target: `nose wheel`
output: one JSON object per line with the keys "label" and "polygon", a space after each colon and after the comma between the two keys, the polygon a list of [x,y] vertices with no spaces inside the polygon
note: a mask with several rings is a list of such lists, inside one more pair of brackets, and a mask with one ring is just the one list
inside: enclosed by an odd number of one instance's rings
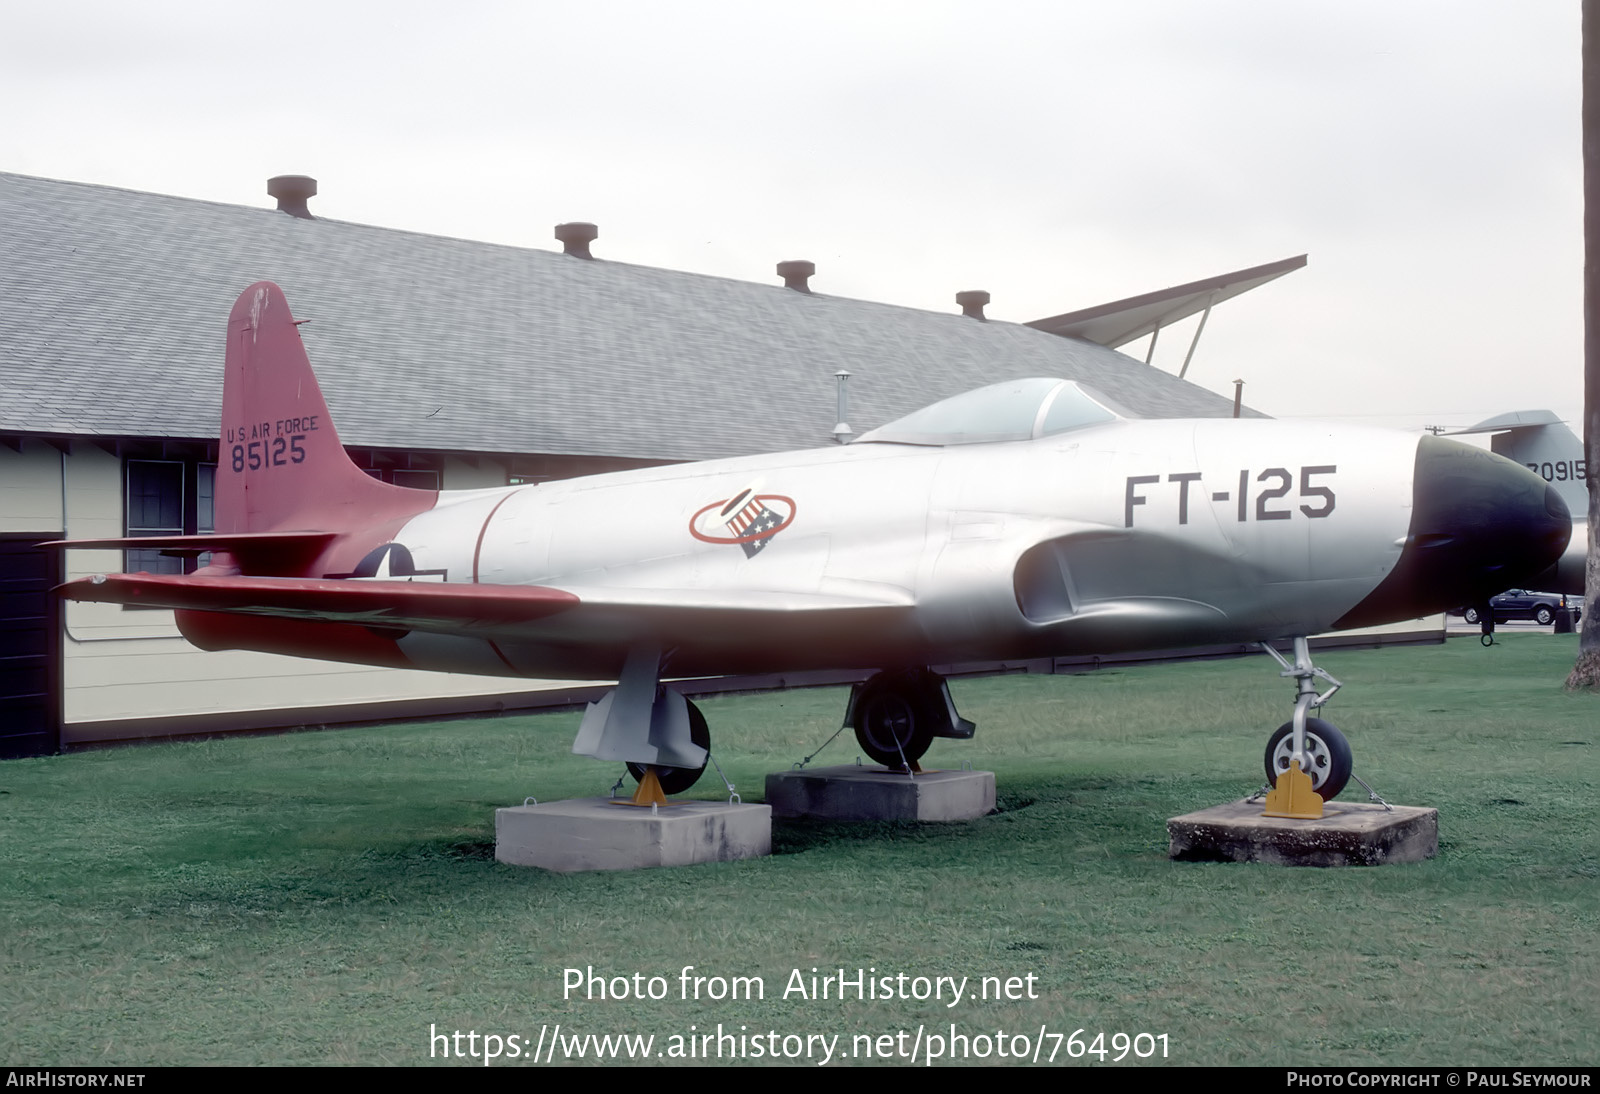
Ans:
{"label": "nose wheel", "polygon": [[[1301,769],[1312,779],[1312,788],[1325,802],[1335,797],[1347,786],[1353,768],[1352,750],[1344,734],[1330,723],[1318,718],[1307,718],[1304,733],[1304,753],[1306,760]],[[1264,757],[1267,780],[1275,785],[1280,776],[1288,772],[1293,758],[1293,720],[1278,728],[1269,738]]]}

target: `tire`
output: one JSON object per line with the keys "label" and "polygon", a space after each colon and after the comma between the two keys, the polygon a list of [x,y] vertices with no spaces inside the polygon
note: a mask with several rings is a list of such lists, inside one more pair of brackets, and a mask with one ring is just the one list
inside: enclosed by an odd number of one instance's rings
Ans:
{"label": "tire", "polygon": [[1476,608],[1468,607],[1463,612],[1463,617],[1466,623],[1470,625],[1475,625],[1479,623],[1480,616]]}
{"label": "tire", "polygon": [[1553,621],[1554,617],[1554,613],[1550,607],[1541,604],[1536,607],[1534,614],[1534,618],[1536,623],[1542,626],[1550,625]]}
{"label": "tire", "polygon": [[[670,796],[687,792],[703,774],[709,761],[709,755],[706,763],[695,769],[657,765],[647,765],[654,768],[664,796]],[[690,722],[690,734],[692,743],[707,749],[709,754],[710,740],[708,724],[703,714],[693,702],[685,699]],[[628,762],[626,767],[636,782],[642,781],[648,766]]]}
{"label": "tire", "polygon": [[[1310,755],[1311,769],[1306,772],[1311,777],[1314,790],[1326,801],[1333,799],[1346,787],[1353,769],[1352,750],[1344,734],[1332,724],[1317,718],[1307,718],[1305,731],[1307,751]],[[1264,757],[1265,768],[1269,782],[1275,785],[1279,775],[1289,769],[1293,726],[1292,720],[1279,727],[1269,738]]]}
{"label": "tire", "polygon": [[853,724],[859,746],[870,759],[891,769],[900,770],[916,763],[932,744],[933,723],[926,689],[918,686],[918,678],[911,674],[892,674],[880,673],[868,681],[856,700]]}

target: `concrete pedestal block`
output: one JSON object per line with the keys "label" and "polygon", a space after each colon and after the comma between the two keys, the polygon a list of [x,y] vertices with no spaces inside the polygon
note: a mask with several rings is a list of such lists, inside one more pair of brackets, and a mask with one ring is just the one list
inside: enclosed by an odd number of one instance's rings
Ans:
{"label": "concrete pedestal block", "polygon": [[942,822],[968,820],[987,815],[995,810],[995,776],[987,771],[929,771],[913,776],[877,767],[839,766],[768,774],[766,781],[766,798],[776,817],[858,821],[910,820]]}
{"label": "concrete pedestal block", "polygon": [[563,872],[634,869],[647,867],[678,866],[765,856],[771,853],[771,808],[765,805],[691,801],[660,807],[655,812],[601,797],[504,808],[496,810],[496,858],[499,862]]}
{"label": "concrete pedestal block", "polygon": [[1335,866],[1419,862],[1436,855],[1438,843],[1438,812],[1431,808],[1396,806],[1390,811],[1375,803],[1326,803],[1323,818],[1315,820],[1263,817],[1261,802],[1238,801],[1173,818],[1167,822],[1171,858],[1185,860],[1220,860],[1302,866]]}

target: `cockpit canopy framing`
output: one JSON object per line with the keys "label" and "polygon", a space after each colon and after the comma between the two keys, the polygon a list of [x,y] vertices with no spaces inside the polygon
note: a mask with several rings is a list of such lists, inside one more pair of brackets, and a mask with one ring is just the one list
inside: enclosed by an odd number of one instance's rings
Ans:
{"label": "cockpit canopy framing", "polygon": [[1027,440],[1133,417],[1106,396],[1078,382],[1049,377],[1034,377],[1001,382],[945,399],[864,434],[856,443],[889,443],[931,446],[943,446]]}

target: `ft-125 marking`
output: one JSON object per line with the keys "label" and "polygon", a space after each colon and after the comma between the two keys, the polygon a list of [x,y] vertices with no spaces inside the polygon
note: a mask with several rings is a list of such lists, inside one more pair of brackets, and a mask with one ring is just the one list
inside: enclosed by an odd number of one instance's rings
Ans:
{"label": "ft-125 marking", "polygon": [[[1263,487],[1254,497],[1254,506],[1250,505],[1251,471],[1239,470],[1237,492],[1221,491],[1210,494],[1212,502],[1224,502],[1237,497],[1237,521],[1242,522],[1252,519],[1259,521],[1291,519],[1295,507],[1285,499],[1281,509],[1272,504],[1286,498],[1295,485],[1295,477],[1288,468],[1271,467],[1256,474],[1253,481]],[[1322,518],[1333,514],[1337,497],[1330,486],[1313,484],[1313,477],[1333,475],[1337,470],[1337,465],[1313,465],[1299,467],[1299,499],[1312,499],[1313,504],[1299,504],[1298,511],[1309,518]],[[1162,475],[1136,475],[1127,477],[1125,499],[1125,527],[1134,527],[1134,507],[1147,505],[1147,498],[1138,491],[1140,487],[1163,482]],[[1178,484],[1177,499],[1178,525],[1188,524],[1189,486],[1203,478],[1199,471],[1166,474],[1165,482]]]}

